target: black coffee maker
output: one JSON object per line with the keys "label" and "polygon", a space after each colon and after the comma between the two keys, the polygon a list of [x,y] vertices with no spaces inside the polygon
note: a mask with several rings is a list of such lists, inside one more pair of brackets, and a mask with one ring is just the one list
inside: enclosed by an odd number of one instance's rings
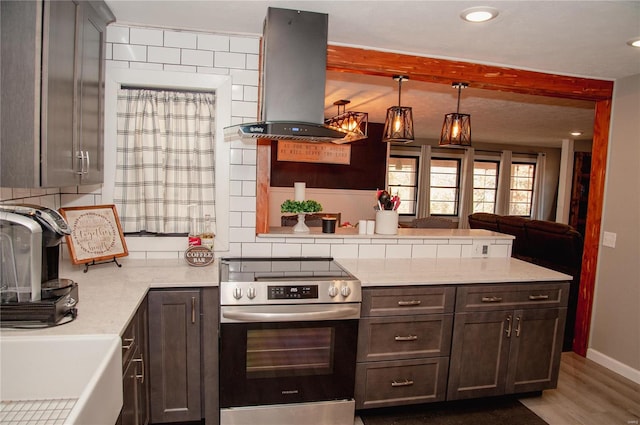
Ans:
{"label": "black coffee maker", "polygon": [[77,283],[58,277],[60,248],[62,238],[72,232],[62,216],[54,210],[41,206],[26,204],[16,205],[0,205],[0,251],[2,263],[0,287],[1,317],[3,321],[21,320],[55,322],[70,312],[75,315],[75,305],[77,301]]}

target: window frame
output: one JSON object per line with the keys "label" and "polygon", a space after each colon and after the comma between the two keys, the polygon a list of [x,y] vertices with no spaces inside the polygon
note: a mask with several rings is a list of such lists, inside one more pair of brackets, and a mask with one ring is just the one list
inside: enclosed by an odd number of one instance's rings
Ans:
{"label": "window frame", "polygon": [[[536,177],[536,168],[538,165],[536,160],[521,159],[520,158],[516,159],[512,159],[511,164],[510,176],[509,183],[509,192],[507,208],[508,214],[521,217],[530,218],[532,214],[533,199],[535,195],[536,183],[535,179]],[[515,189],[513,188],[512,184],[514,177],[513,173],[513,169],[514,165],[527,165],[533,167],[531,178],[531,190]],[[511,207],[513,203],[512,200],[512,193],[515,191],[529,192],[530,194],[528,206],[528,214],[524,215],[518,214],[512,214],[512,210]]]}
{"label": "window frame", "polygon": [[[429,214],[433,216],[448,217],[458,217],[460,210],[461,180],[462,157],[458,155],[449,155],[436,153],[431,155],[429,172],[430,176],[429,180],[430,184],[428,189],[430,194],[429,199]],[[454,214],[445,214],[433,213],[431,205],[433,201],[433,197],[431,195],[431,191],[434,187],[433,182],[433,174],[432,172],[433,162],[438,160],[447,161],[454,161],[457,165],[455,193],[454,210]],[[449,186],[437,186],[437,188],[454,188]]]}
{"label": "window frame", "polygon": [[[396,192],[392,191],[394,187],[413,187],[415,196],[413,200],[408,200],[401,197],[401,206],[407,202],[411,202],[413,205],[413,212],[409,213],[399,213],[400,216],[411,216],[415,217],[417,214],[419,190],[420,161],[420,156],[403,153],[390,153],[389,156],[387,171],[387,185],[392,194]],[[413,186],[408,186],[390,185],[390,174],[395,171],[391,170],[392,158],[411,159],[415,160],[415,178]]]}
{"label": "window frame", "polygon": [[[480,189],[485,191],[491,189],[486,187],[477,188],[475,185],[475,180],[476,174],[475,172],[476,168],[475,163],[492,163],[496,165],[495,186],[493,189],[494,195],[493,208],[491,213],[495,213],[497,204],[498,189],[500,174],[500,165],[501,161],[497,158],[493,159],[485,158],[480,158],[476,157],[474,160],[473,174],[472,201],[472,213],[479,212],[486,212],[485,210],[477,211],[475,208],[476,202],[475,197],[475,193],[476,189]],[[484,204],[488,204],[488,202],[483,201]]]}

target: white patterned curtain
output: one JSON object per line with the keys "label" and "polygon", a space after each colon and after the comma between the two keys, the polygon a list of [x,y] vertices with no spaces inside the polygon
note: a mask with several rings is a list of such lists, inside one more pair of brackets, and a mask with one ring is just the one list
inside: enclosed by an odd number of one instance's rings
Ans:
{"label": "white patterned curtain", "polygon": [[538,153],[534,178],[534,186],[531,210],[531,219],[545,220],[544,213],[544,196],[543,192],[546,166],[546,155],[543,153]]}
{"label": "white patterned curtain", "polygon": [[474,148],[467,148],[464,155],[462,165],[461,192],[460,197],[459,220],[458,227],[461,229],[469,229],[468,217],[473,211],[473,196]]}
{"label": "white patterned curtain", "polygon": [[211,93],[194,93],[139,89],[121,89],[118,94],[117,115],[117,151],[114,199],[124,232],[187,233],[190,226],[188,205],[198,205],[195,212],[200,223],[205,214],[209,214],[215,228],[215,182],[214,177],[215,95]]}
{"label": "white patterned curtain", "polygon": [[495,213],[499,215],[509,215],[509,205],[511,172],[512,156],[512,151],[508,150],[504,150],[502,153],[499,169],[498,183],[496,199]]}
{"label": "white patterned curtain", "polygon": [[430,197],[430,174],[431,152],[431,145],[421,145],[421,163],[419,171],[419,179],[418,188],[419,192],[418,197],[417,218],[423,217],[427,217],[431,214],[429,213]]}

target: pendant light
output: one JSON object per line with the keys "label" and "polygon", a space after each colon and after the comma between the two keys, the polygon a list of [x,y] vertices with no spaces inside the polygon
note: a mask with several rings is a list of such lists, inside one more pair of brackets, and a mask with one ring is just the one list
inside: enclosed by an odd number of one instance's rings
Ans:
{"label": "pendant light", "polygon": [[414,140],[414,134],[412,112],[412,107],[401,107],[401,92],[402,82],[409,80],[409,77],[401,75],[396,75],[392,78],[398,82],[399,87],[398,92],[398,106],[393,106],[388,108],[384,128],[382,142],[400,142],[407,143]]}
{"label": "pendant light", "polygon": [[459,114],[461,89],[468,87],[468,83],[454,82],[451,87],[458,89],[457,108],[455,113],[446,114],[444,120],[439,143],[440,146],[471,146],[471,133],[470,114]]}
{"label": "pendant light", "polygon": [[336,128],[348,131],[350,133],[345,137],[350,141],[355,141],[367,138],[368,114],[363,112],[345,111],[347,104],[351,102],[349,100],[341,99],[332,103],[338,107],[338,115],[325,120],[325,124]]}

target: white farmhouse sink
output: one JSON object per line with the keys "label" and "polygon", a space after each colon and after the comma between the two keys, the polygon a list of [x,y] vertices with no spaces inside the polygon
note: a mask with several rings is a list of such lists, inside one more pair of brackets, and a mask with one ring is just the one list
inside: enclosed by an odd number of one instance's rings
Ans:
{"label": "white farmhouse sink", "polygon": [[117,420],[122,404],[122,366],[121,341],[118,335],[49,336],[9,336],[5,335],[0,336],[0,394],[3,402],[21,400],[78,399],[66,419],[65,424],[113,425]]}

